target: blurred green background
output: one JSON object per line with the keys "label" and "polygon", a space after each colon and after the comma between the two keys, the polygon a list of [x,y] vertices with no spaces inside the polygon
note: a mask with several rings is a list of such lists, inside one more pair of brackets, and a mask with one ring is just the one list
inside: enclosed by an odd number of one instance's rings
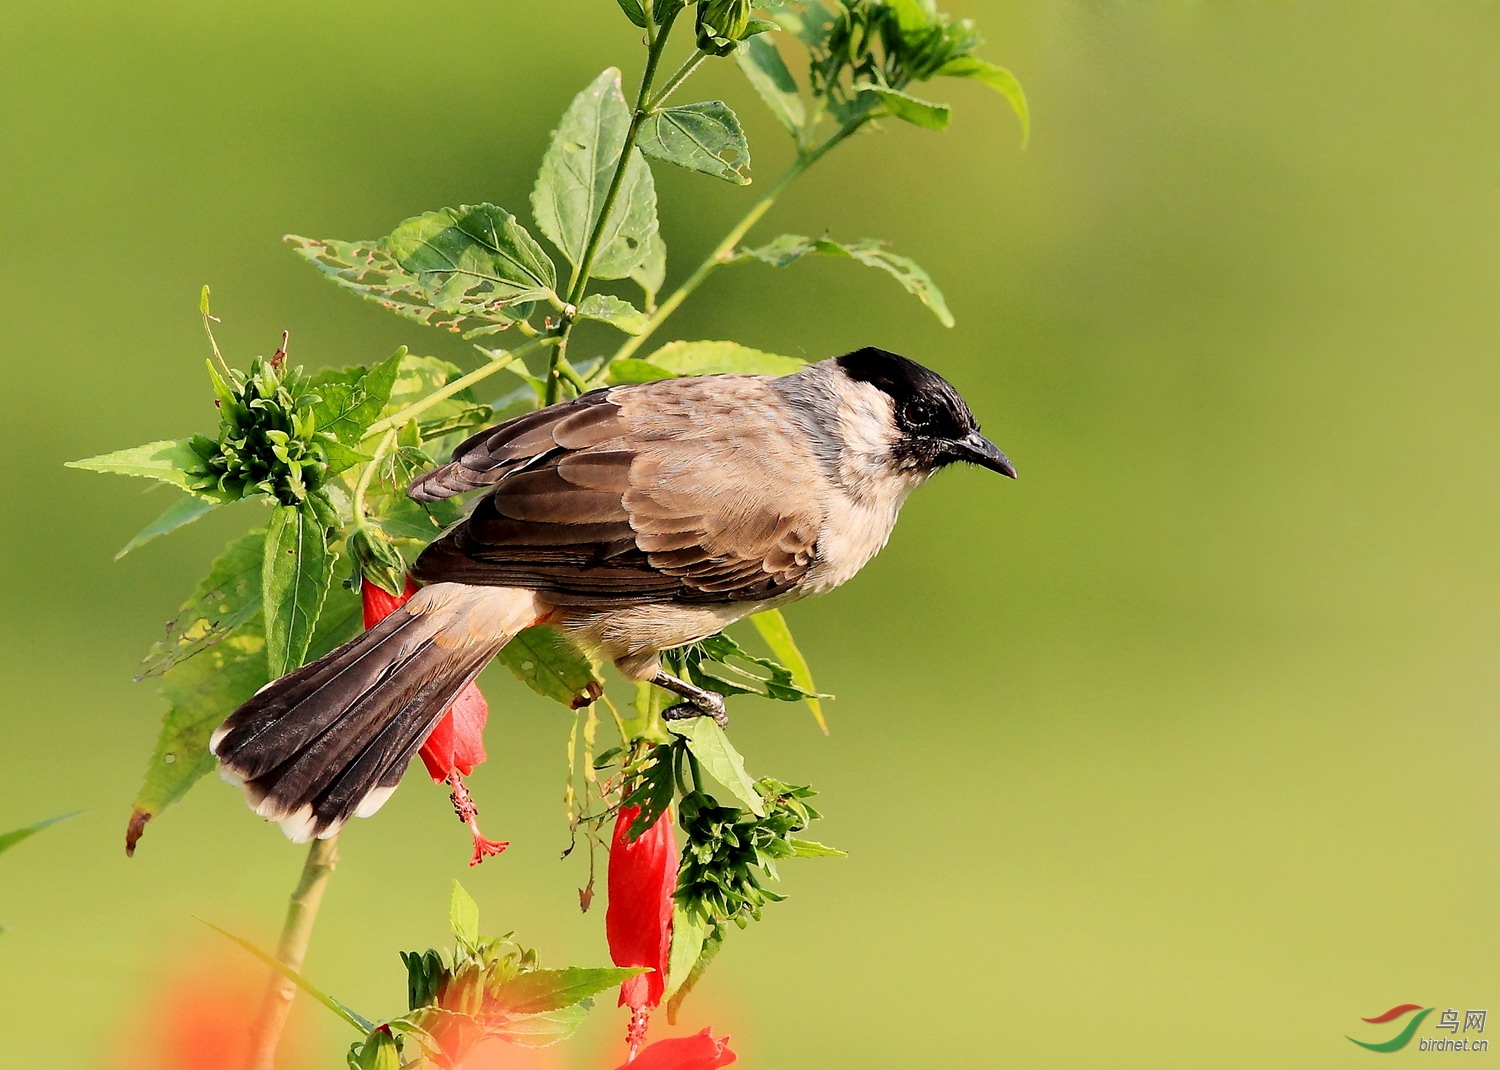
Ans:
{"label": "blurred green background", "polygon": [[[891,546],[847,589],[788,614],[832,703],[829,739],[798,706],[738,701],[733,733],[755,772],[818,786],[828,819],[817,832],[851,857],[785,866],[786,902],[728,944],[682,1024],[730,1032],[746,1067],[1351,1067],[1377,1058],[1343,1038],[1385,1039],[1357,1020],[1398,1004],[1500,1010],[1496,629],[1497,180],[1500,176],[1500,10],[1472,4],[952,3],[1031,93],[1036,131],[1025,153],[1003,102],[975,84],[940,83],[957,116],[944,136],[901,126],[855,140],[802,180],[758,231],[885,237],[932,271],[959,319],[950,332],[882,275],[839,261],[721,272],[660,337],[723,338],[813,359],[876,343],[948,373],[1023,474],[1015,485],[972,470],[948,472],[911,501]],[[10,9],[0,43],[3,240],[5,577],[0,828],[80,807],[88,812],[0,858],[0,982],[9,1066],[112,1067],[128,1064],[165,991],[198,962],[237,962],[194,914],[271,945],[302,856],[215,779],[157,820],[130,861],[120,838],[163,708],[150,686],[129,682],[141,655],[215,553],[260,507],[239,506],[114,564],[110,555],[169,500],[136,482],[62,469],[62,461],[211,427],[196,293],[211,283],[224,351],[242,364],[292,330],[292,360],[314,366],[380,359],[400,343],[470,365],[467,346],[340,293],[297,260],[280,235],[370,238],[420,210],[488,199],[522,212],[549,130],[573,93],[613,62],[637,76],[641,50],[613,2],[64,3]],[[415,774],[378,819],[349,830],[306,968],[312,978],[369,1016],[396,1014],[404,997],[398,951],[441,941],[449,880],[463,877],[493,930],[515,929],[551,963],[603,961],[602,913],[577,914],[583,860],[559,861],[566,718],[500,672],[489,673],[491,760],[472,779],[489,830],[514,846],[476,872],[443,792]],[[678,280],[757,193],[658,168],[671,281]],[[762,187],[789,159],[784,139],[727,62],[694,84],[745,116]],[[352,1035],[320,1008],[299,1007],[303,1067],[333,1067]],[[610,1066],[624,1023],[604,999],[585,1035],[551,1065]]]}

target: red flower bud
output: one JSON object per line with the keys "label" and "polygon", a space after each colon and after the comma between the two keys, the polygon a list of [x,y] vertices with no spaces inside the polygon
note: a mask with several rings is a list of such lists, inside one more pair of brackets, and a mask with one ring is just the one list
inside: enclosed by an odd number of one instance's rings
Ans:
{"label": "red flower bud", "polygon": [[728,1046],[729,1037],[713,1038],[710,1029],[706,1028],[700,1033],[685,1037],[668,1038],[654,1043],[640,1051],[636,1057],[616,1070],[712,1070],[737,1062],[737,1055]]}
{"label": "red flower bud", "polygon": [[633,1053],[644,1038],[649,1011],[660,1003],[665,987],[678,861],[672,822],[664,813],[634,841],[629,841],[626,834],[640,813],[637,807],[621,807],[617,814],[609,856],[606,931],[612,959],[616,966],[648,966],[653,971],[627,979],[621,986],[620,1005],[631,1006],[633,1014],[628,1038]]}

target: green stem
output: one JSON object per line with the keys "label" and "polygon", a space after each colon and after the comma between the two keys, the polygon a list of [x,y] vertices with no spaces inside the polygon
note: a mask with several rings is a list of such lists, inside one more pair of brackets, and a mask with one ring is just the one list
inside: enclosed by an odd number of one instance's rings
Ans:
{"label": "green stem", "polygon": [[647,115],[657,111],[664,102],[696,69],[710,54],[699,47],[676,71],[657,94],[644,108]]}
{"label": "green stem", "polygon": [[648,102],[651,86],[676,17],[675,11],[663,22],[654,35],[648,32],[648,54],[635,106],[614,173],[582,256],[571,278],[562,321],[556,333],[557,345],[552,355],[546,382],[544,403],[550,405],[558,400],[560,384],[563,377],[581,388],[582,382],[567,360],[567,344],[577,317],[576,306],[582,299],[591,278],[591,270],[632,158],[641,125],[649,113]]}
{"label": "green stem", "polygon": [[[291,896],[276,953],[277,959],[294,972],[301,971],[322,897],[337,861],[337,837],[312,841],[298,884]],[[247,1070],[273,1070],[277,1047],[296,993],[296,985],[279,974],[273,974],[251,1033],[251,1044],[246,1063]]]}
{"label": "green stem", "polygon": [[543,340],[529,340],[509,353],[494,358],[487,364],[447,384],[443,387],[393,414],[378,421],[367,430],[363,441],[403,425],[412,418],[440,402],[472,386],[517,360],[524,353],[543,344]]}
{"label": "green stem", "polygon": [[[855,132],[868,120],[869,116],[861,116],[842,127],[821,144],[797,157],[788,169],[773,183],[766,193],[726,235],[716,247],[682,284],[656,308],[641,333],[627,340],[614,354],[612,360],[627,358],[633,355],[644,343],[706,279],[716,268],[730,261],[738,244],[771,208],[787,186],[836,146]],[[602,378],[611,362],[605,361],[595,375]]]}
{"label": "green stem", "polygon": [[364,522],[364,505],[365,497],[374,475],[381,461],[394,443],[399,429],[393,426],[385,432],[374,453],[362,472],[353,492],[352,513],[354,523],[357,527]]}

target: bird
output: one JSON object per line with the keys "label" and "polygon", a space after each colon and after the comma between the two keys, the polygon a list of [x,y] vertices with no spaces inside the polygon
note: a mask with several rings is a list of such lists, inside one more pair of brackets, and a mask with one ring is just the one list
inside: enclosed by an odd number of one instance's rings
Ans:
{"label": "bird", "polygon": [[335,835],[351,817],[371,816],[392,795],[413,755],[453,701],[514,635],[535,624],[548,624],[634,681],[648,681],[682,698],[664,717],[710,716],[726,722],[724,698],[664,671],[659,654],[709,637],[748,615],[834,589],[852,578],[886,544],[907,495],[944,467],[964,461],[1015,479],[1015,466],[981,431],[968,404],[946,379],[915,361],[875,347],[867,347],[781,375],[712,374],[601,388],[486,428],[455,447],[450,461],[414,479],[407,494],[422,504],[483,490],[468,513],[421,552],[410,571],[421,587],[405,604],[346,644],[270,683],[228,716],[209,741],[224,778],[241,784],[253,809],[299,843]]}

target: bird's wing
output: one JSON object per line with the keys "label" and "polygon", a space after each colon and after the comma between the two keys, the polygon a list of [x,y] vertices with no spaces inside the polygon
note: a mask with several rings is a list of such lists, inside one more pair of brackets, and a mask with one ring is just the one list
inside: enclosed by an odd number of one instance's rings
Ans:
{"label": "bird's wing", "polygon": [[783,417],[784,409],[761,376],[710,376],[612,388],[524,417],[475,436],[455,451],[455,461],[416,481],[412,494],[430,499],[489,484],[492,488],[467,517],[424,551],[413,570],[419,580],[520,587],[544,592],[554,604],[615,606],[655,602],[724,603],[770,599],[792,588],[812,564],[824,516],[818,491],[824,475],[803,434]]}

